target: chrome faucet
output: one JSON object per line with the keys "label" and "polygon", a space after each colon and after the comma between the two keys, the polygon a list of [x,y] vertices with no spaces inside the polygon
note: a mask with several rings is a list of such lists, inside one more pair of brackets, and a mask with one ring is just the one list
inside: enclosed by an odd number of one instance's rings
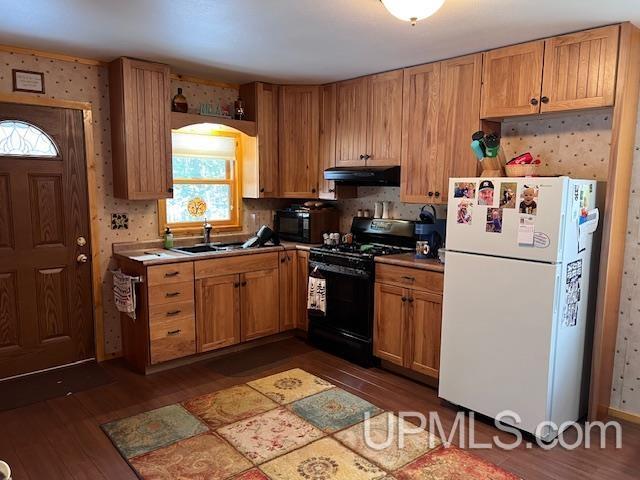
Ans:
{"label": "chrome faucet", "polygon": [[208,244],[212,243],[211,242],[211,236],[213,228],[211,224],[207,223],[206,218],[203,225],[203,243]]}

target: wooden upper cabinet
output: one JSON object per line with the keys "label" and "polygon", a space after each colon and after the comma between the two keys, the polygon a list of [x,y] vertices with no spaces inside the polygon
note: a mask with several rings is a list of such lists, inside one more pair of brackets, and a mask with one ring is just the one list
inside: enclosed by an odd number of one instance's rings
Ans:
{"label": "wooden upper cabinet", "polygon": [[367,133],[368,87],[368,77],[356,79],[338,83],[336,93],[337,98],[336,117],[336,166],[362,166],[366,165],[364,157],[367,147]]}
{"label": "wooden upper cabinet", "polygon": [[438,122],[440,103],[440,79],[441,63],[434,63],[404,69],[403,105],[402,118],[401,191],[401,201],[405,202],[422,203],[435,200],[435,186],[439,186],[439,181],[436,177],[439,168],[437,164]]}
{"label": "wooden upper cabinet", "polygon": [[544,67],[541,102],[541,111],[545,112],[611,106],[614,102],[619,34],[619,26],[615,25],[552,38],[545,41]]}
{"label": "wooden upper cabinet", "polygon": [[247,118],[256,122],[257,134],[256,140],[257,144],[257,156],[243,155],[243,196],[251,198],[268,198],[277,196],[279,184],[278,179],[278,136],[279,86],[260,82],[256,82],[240,86],[240,95],[246,104],[245,111]]}
{"label": "wooden upper cabinet", "polygon": [[483,78],[481,112],[481,118],[500,118],[521,115],[538,114],[540,106],[541,88],[544,48],[544,41],[537,41],[484,52]]}
{"label": "wooden upper cabinet", "polygon": [[147,62],[126,58],[119,58],[110,64],[109,75],[112,142],[113,183],[114,197],[132,200],[145,200],[171,198],[173,194],[170,103],[171,99],[170,70],[167,65]]}
{"label": "wooden upper cabinet", "polygon": [[479,162],[469,147],[472,132],[480,130],[480,100],[482,65],[482,54],[475,54],[441,62],[440,77],[440,103],[439,107],[437,161],[433,189],[436,203],[446,203],[448,198],[449,177],[473,177],[479,174]]}
{"label": "wooden upper cabinet", "polygon": [[320,112],[319,167],[318,173],[319,177],[319,198],[332,200],[336,198],[335,189],[335,182],[324,180],[324,170],[331,168],[336,166],[336,85],[332,84],[321,87]]}
{"label": "wooden upper cabinet", "polygon": [[311,198],[318,196],[319,120],[319,109],[320,87],[316,86],[281,86],[280,91],[279,128],[279,144],[280,160],[279,164],[280,182],[280,197]]}
{"label": "wooden upper cabinet", "polygon": [[366,160],[367,166],[375,166],[400,165],[401,147],[402,109],[403,70],[396,70],[369,77],[369,97],[367,143],[367,148],[364,154],[369,156]]}

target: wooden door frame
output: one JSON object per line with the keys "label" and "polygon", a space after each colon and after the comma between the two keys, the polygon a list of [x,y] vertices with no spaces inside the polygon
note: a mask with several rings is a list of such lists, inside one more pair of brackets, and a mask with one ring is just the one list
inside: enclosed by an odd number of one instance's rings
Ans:
{"label": "wooden door frame", "polygon": [[0,103],[11,103],[32,106],[40,106],[80,110],[83,116],[84,137],[89,224],[91,245],[91,273],[94,331],[94,352],[97,361],[102,361],[106,359],[104,344],[104,320],[102,296],[101,273],[98,255],[99,229],[96,194],[97,190],[97,184],[95,158],[95,149],[93,135],[93,125],[92,106],[90,102],[86,102],[38,97],[8,93],[0,93]]}

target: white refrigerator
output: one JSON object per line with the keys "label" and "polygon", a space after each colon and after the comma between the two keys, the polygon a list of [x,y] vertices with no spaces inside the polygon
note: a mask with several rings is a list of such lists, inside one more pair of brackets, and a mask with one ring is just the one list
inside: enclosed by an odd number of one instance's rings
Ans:
{"label": "white refrigerator", "polygon": [[596,208],[596,182],[559,177],[504,178],[458,178],[450,180],[447,220],[444,293],[439,396],[452,403],[494,418],[504,411],[514,411],[521,420],[502,419],[506,423],[546,440],[552,440],[559,432],[550,425],[537,429],[545,421],[558,425],[581,418],[586,405],[588,360],[585,356],[586,333],[589,329],[588,304],[593,234],[597,227],[599,214]]}

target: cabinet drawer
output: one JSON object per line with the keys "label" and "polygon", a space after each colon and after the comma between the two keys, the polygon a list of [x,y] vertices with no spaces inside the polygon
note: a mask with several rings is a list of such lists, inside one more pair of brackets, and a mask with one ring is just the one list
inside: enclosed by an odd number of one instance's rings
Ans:
{"label": "cabinet drawer", "polygon": [[171,318],[160,319],[150,325],[150,360],[152,364],[186,356],[196,353],[195,332],[195,322],[193,316],[189,317]]}
{"label": "cabinet drawer", "polygon": [[150,329],[154,328],[155,323],[164,321],[166,319],[188,317],[194,318],[194,302],[193,299],[188,301],[168,303],[167,304],[155,305],[149,307],[149,319]]}
{"label": "cabinet drawer", "polygon": [[193,281],[187,281],[187,282],[158,285],[149,287],[148,291],[149,299],[149,305],[151,306],[188,301],[193,301],[194,295],[194,285]]}
{"label": "cabinet drawer", "polygon": [[278,268],[278,252],[270,253],[253,253],[231,257],[198,261],[195,265],[195,278],[200,278],[226,275],[243,273],[253,271],[276,269]]}
{"label": "cabinet drawer", "polygon": [[193,282],[193,262],[184,262],[158,266],[149,267],[147,271],[148,286],[163,285],[171,283],[179,283],[189,281]]}
{"label": "cabinet drawer", "polygon": [[444,274],[437,272],[399,266],[376,264],[376,281],[381,283],[430,292],[442,294],[443,290],[443,286]]}

